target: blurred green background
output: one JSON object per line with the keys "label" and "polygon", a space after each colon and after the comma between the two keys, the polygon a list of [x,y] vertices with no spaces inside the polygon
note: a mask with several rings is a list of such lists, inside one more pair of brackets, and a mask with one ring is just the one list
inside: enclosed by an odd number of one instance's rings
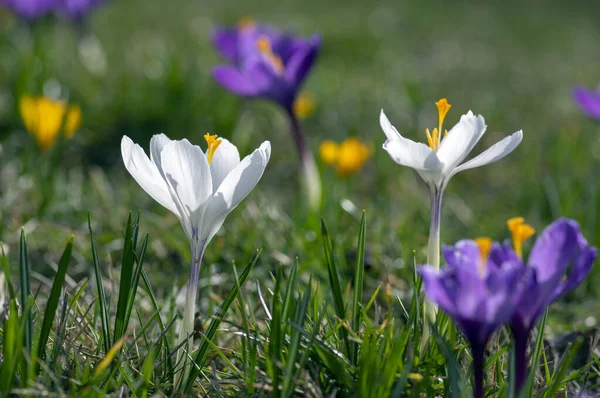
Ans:
{"label": "blurred green background", "polygon": [[[32,268],[42,276],[53,273],[46,264],[55,262],[69,233],[75,233],[77,264],[68,274],[77,281],[91,274],[87,219],[90,210],[106,265],[117,267],[115,248],[129,211],[141,210],[142,230],[150,233],[151,243],[147,267],[158,291],[166,294],[187,280],[187,241],[175,217],[150,199],[125,171],[120,158],[120,140],[124,133],[147,149],[151,135],[162,131],[172,138],[186,137],[203,147],[206,131],[232,139],[244,156],[266,139],[271,140],[274,154],[259,186],[231,215],[207,251],[201,284],[217,291],[230,280],[230,262],[245,263],[255,248],[264,248],[254,279],[266,278],[279,262],[290,265],[297,256],[302,267],[326,279],[317,218],[308,218],[298,194],[297,161],[284,116],[274,104],[237,98],[217,85],[209,74],[221,61],[210,43],[210,32],[217,24],[234,24],[245,16],[306,36],[320,32],[324,47],[304,88],[317,96],[317,110],[302,123],[314,152],[322,140],[358,136],[374,145],[374,155],[362,171],[343,180],[320,162],[326,197],[321,215],[328,225],[341,259],[352,260],[361,208],[367,210],[369,263],[366,283],[372,288],[387,281],[401,298],[407,296],[414,251],[417,263],[425,261],[429,213],[427,189],[414,171],[396,165],[381,148],[384,138],[377,119],[381,108],[404,136],[425,142],[424,130],[438,124],[434,102],[445,96],[453,106],[444,124],[450,128],[468,110],[484,115],[489,129],[473,153],[477,153],[516,130],[524,129],[524,141],[514,153],[498,163],[456,175],[447,189],[443,204],[442,242],[487,235],[501,241],[508,237],[505,220],[519,214],[540,231],[559,215],[578,219],[588,240],[600,245],[599,196],[595,170],[600,164],[599,124],[585,118],[572,101],[571,90],[576,83],[592,87],[600,81],[600,27],[597,16],[600,9],[594,1],[511,1],[486,4],[474,1],[262,1],[210,2],[204,1],[112,0],[97,9],[83,25],[74,26],[64,21],[46,20],[31,28],[5,12],[0,13],[0,238],[15,259],[20,225],[25,225],[32,252]],[[16,98],[23,93],[66,94],[83,108],[83,129],[66,145],[55,181],[55,196],[42,214],[36,211],[42,195],[33,177],[39,157],[33,138],[24,132]],[[554,307],[552,315],[569,323],[551,322],[551,328],[594,326],[599,315],[600,272],[596,269],[583,285]]]}

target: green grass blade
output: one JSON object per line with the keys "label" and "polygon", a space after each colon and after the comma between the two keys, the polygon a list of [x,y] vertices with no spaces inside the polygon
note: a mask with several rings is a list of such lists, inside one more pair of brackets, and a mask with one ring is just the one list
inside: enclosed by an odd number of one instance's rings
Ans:
{"label": "green grass blade", "polygon": [[22,360],[26,368],[26,362],[23,357],[22,352],[23,341],[21,333],[21,326],[19,320],[17,306],[15,300],[11,300],[9,306],[10,310],[8,318],[4,322],[4,327],[2,333],[2,354],[3,358],[0,367],[0,396],[4,397],[8,397],[10,392],[19,362]]}
{"label": "green grass blade", "polygon": [[1,252],[1,259],[2,265],[4,272],[9,293],[9,298],[13,300],[16,300],[16,296],[14,288],[12,281],[8,259],[6,255],[4,250],[4,246],[0,244]]}
{"label": "green grass blade", "polygon": [[204,334],[206,338],[200,344],[199,348],[196,353],[194,359],[195,365],[191,370],[183,391],[184,394],[190,394],[196,378],[197,378],[207,358],[208,350],[210,346],[207,341],[212,341],[221,323],[228,311],[230,306],[235,300],[239,292],[238,286],[243,286],[260,255],[260,250],[254,256],[241,274],[239,279],[221,305],[211,321],[207,330]]}
{"label": "green grass blade", "polygon": [[129,297],[132,287],[132,280],[135,264],[134,246],[133,237],[137,228],[133,221],[130,212],[128,219],[124,240],[124,244],[119,285],[119,291],[113,336],[115,342],[119,340],[123,335],[127,326],[126,321],[126,316]]}
{"label": "green grass blade", "polygon": [[[36,357],[42,362],[45,358],[45,349],[50,334],[50,330],[52,326],[58,306],[62,288],[64,283],[68,266],[71,259],[74,239],[74,236],[72,235],[66,245],[58,264],[57,272],[47,302],[46,310],[43,320],[37,347],[37,352]],[[36,374],[39,370],[39,362],[36,367]]]}
{"label": "green grass blade", "polygon": [[284,376],[282,392],[287,396],[291,396],[294,389],[294,385],[292,382],[292,377],[294,374],[294,370],[296,363],[296,359],[300,346],[301,333],[300,332],[303,328],[311,294],[312,277],[306,288],[302,301],[298,302],[297,305],[294,322],[295,327],[292,330],[288,351],[286,367],[286,371]]}
{"label": "green grass blade", "polygon": [[103,280],[99,262],[98,255],[95,243],[91,220],[91,216],[88,212],[88,223],[94,269],[97,288],[102,330],[102,335],[104,354],[109,352],[111,345],[111,341],[108,322],[107,304],[103,284]]}
{"label": "green grass blade", "polygon": [[24,345],[25,349],[28,354],[31,352],[33,329],[32,331],[31,308],[28,308],[29,299],[28,299],[31,294],[30,285],[30,276],[26,241],[24,228],[21,228],[20,243],[20,273],[21,295],[21,302],[24,326]]}
{"label": "green grass blade", "polygon": [[139,256],[140,257],[136,256],[136,260],[137,266],[133,275],[130,293],[128,299],[126,310],[125,319],[124,323],[125,327],[129,324],[129,322],[134,305],[140,278],[145,255],[147,249],[148,241],[148,235],[146,235],[142,243]]}
{"label": "green grass blade", "polygon": [[558,396],[558,391],[562,386],[566,384],[565,378],[570,367],[577,355],[579,348],[582,343],[582,339],[578,338],[575,342],[571,344],[561,359],[558,369],[555,373],[551,384],[545,392],[544,394],[544,398],[549,398]]}
{"label": "green grass blade", "polygon": [[[362,303],[364,272],[365,244],[366,236],[366,214],[363,210],[363,213],[360,225],[357,246],[357,258],[354,276],[354,294],[352,304],[352,330],[358,335],[360,327],[362,312]],[[351,362],[356,366],[358,363],[358,355],[360,343],[354,342],[352,349]]]}
{"label": "green grass blade", "polygon": [[[337,265],[333,253],[333,248],[330,236],[323,220],[321,220],[321,225],[324,248],[330,283],[332,291],[336,313],[340,320],[344,320],[346,315],[342,292],[338,274]],[[344,341],[346,347],[346,351],[349,355],[351,352],[351,347],[347,331],[344,327],[339,328],[340,340]]]}
{"label": "green grass blade", "polygon": [[[282,345],[283,341],[282,330],[282,326],[285,320],[282,316],[282,303],[280,299],[280,294],[282,289],[283,279],[283,265],[280,264],[278,268],[271,309],[272,319],[270,325],[268,352],[268,358],[266,358],[267,369],[271,380],[273,389],[272,394],[274,398],[280,397],[281,391],[279,387],[280,364],[282,361]],[[290,285],[288,288],[292,288]]]}

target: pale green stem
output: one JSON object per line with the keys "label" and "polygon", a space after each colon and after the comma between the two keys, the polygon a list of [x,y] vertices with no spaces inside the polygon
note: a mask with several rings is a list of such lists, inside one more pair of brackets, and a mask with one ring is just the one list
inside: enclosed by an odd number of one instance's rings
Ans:
{"label": "pale green stem", "polygon": [[[427,264],[436,267],[438,270],[440,267],[440,228],[441,216],[442,194],[443,188],[438,188],[435,186],[430,186],[430,223],[428,247]],[[424,301],[424,311],[425,317],[423,327],[422,347],[426,343],[429,338],[431,333],[429,323],[435,323],[437,309],[435,305],[426,300]]]}
{"label": "pale green stem", "polygon": [[199,277],[200,268],[204,250],[204,241],[199,246],[196,242],[191,244],[191,253],[190,276],[188,281],[182,326],[178,339],[177,347],[187,340],[187,343],[178,350],[177,359],[176,363],[179,369],[174,376],[177,381],[177,385],[186,381],[188,372],[187,359],[187,355],[192,355],[193,349],[193,342],[194,326]]}
{"label": "pale green stem", "polygon": [[303,192],[306,196],[309,208],[312,212],[316,212],[320,209],[322,194],[320,175],[311,151],[306,142],[298,119],[294,114],[293,110],[289,109],[288,114],[290,119],[291,129],[300,159],[301,167],[301,183]]}
{"label": "pale green stem", "polygon": [[302,180],[303,188],[307,196],[309,207],[312,211],[318,211],[320,207],[321,203],[322,190],[319,172],[312,154],[311,150],[306,150],[302,157]]}

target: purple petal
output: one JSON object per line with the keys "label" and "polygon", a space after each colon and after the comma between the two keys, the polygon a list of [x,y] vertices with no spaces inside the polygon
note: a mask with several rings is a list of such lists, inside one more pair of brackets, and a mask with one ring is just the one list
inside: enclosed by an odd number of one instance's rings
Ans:
{"label": "purple petal", "polygon": [[481,260],[480,249],[476,242],[471,240],[462,240],[457,242],[454,246],[447,246],[445,244],[442,248],[443,255],[446,261],[450,266],[463,268],[468,271],[469,270],[474,273],[479,272],[479,269]]}
{"label": "purple petal", "polygon": [[530,266],[535,268],[537,273],[538,282],[543,283],[553,281],[556,283],[561,280],[565,272],[574,259],[579,250],[578,238],[580,234],[577,222],[563,218],[556,221],[546,228],[544,232],[538,237],[533,247],[529,256],[528,262]]}
{"label": "purple petal", "polygon": [[582,112],[583,112],[588,116],[595,119],[600,119],[600,93],[593,91],[583,87],[575,87],[572,92],[573,98]]}
{"label": "purple petal", "polygon": [[313,64],[318,54],[320,48],[321,40],[319,36],[314,36],[307,44],[304,48],[299,48],[294,54],[290,56],[289,60],[286,65],[285,76],[286,80],[295,87],[296,91],[300,87]]}
{"label": "purple petal", "polygon": [[229,66],[216,66],[212,72],[213,78],[222,86],[226,89],[240,96],[254,96],[258,95],[259,91],[257,87],[251,79],[235,67]]}
{"label": "purple petal", "polygon": [[503,264],[507,262],[522,262],[513,250],[510,244],[506,243],[505,244],[501,244],[494,242],[489,256],[488,263],[492,263],[498,268],[502,267]]}
{"label": "purple petal", "polygon": [[217,50],[224,58],[232,63],[237,63],[239,59],[238,46],[238,29],[232,28],[217,27],[213,32],[212,37],[212,41],[214,46]]}
{"label": "purple petal", "polygon": [[419,268],[419,272],[423,279],[424,292],[427,298],[432,302],[436,304],[446,312],[451,315],[456,315],[456,309],[454,301],[454,295],[456,294],[452,286],[448,281],[448,277],[447,272],[440,272],[433,267],[429,266],[424,266]]}
{"label": "purple petal", "polygon": [[597,256],[597,250],[595,247],[586,246],[582,247],[578,256],[567,279],[562,282],[555,291],[550,301],[554,301],[558,299],[568,292],[572,290],[582,283],[589,273]]}

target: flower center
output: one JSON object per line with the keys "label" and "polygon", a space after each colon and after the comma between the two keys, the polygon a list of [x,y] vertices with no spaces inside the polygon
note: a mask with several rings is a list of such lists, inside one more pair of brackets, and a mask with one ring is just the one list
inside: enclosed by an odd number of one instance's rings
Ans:
{"label": "flower center", "polygon": [[522,247],[524,242],[535,233],[535,229],[531,226],[525,223],[524,217],[514,217],[507,221],[508,228],[512,235],[513,244],[514,250],[518,257],[521,258],[523,257],[523,251]]}
{"label": "flower center", "polygon": [[209,133],[205,133],[204,137],[208,145],[207,156],[208,160],[208,164],[210,164],[212,160],[214,154],[219,146],[222,142],[222,139],[218,139],[216,134],[214,135],[210,135]]}
{"label": "flower center", "polygon": [[278,74],[282,74],[284,70],[284,65],[281,57],[273,53],[271,43],[268,37],[263,35],[258,38],[256,44],[258,49],[263,55],[271,64],[275,70]]}
{"label": "flower center", "polygon": [[[442,131],[443,122],[447,114],[451,107],[446,98],[443,98],[435,103],[438,111],[438,127],[433,129],[433,132],[426,128],[426,135],[428,142],[429,147],[435,151],[437,151],[439,147],[440,143],[442,139]],[[444,130],[444,136],[448,134],[448,130]]]}
{"label": "flower center", "polygon": [[488,237],[482,237],[475,239],[475,242],[478,246],[480,251],[480,262],[479,271],[480,275],[485,276],[487,259],[491,251],[492,245],[492,239]]}

